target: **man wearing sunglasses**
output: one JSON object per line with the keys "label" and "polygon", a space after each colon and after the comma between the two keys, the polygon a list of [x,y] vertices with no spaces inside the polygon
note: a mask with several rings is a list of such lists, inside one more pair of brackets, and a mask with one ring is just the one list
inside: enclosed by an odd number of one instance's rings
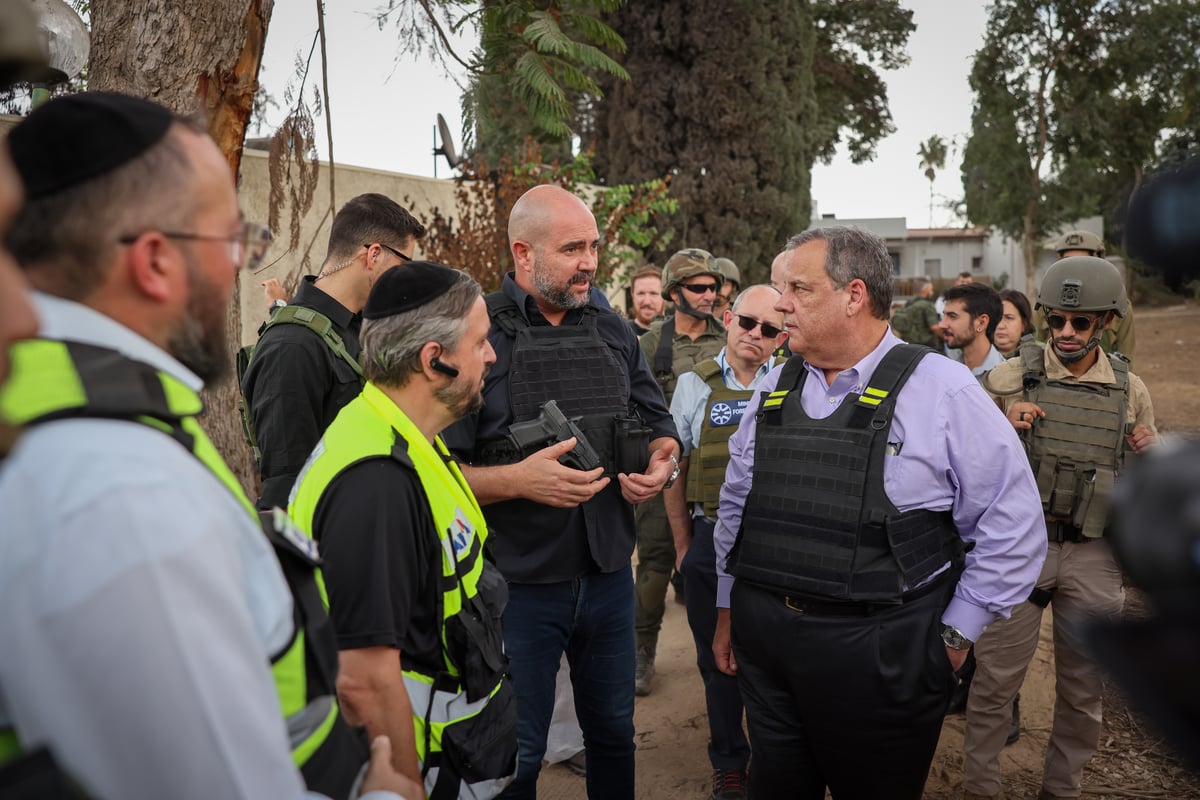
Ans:
{"label": "man wearing sunglasses", "polygon": [[[667,261],[662,273],[662,297],[674,303],[674,311],[667,319],[653,324],[639,342],[643,355],[650,366],[669,406],[672,400],[677,380],[702,361],[715,356],[724,344],[724,330],[713,314],[725,278],[716,259],[706,250],[691,248],[678,251]],[[651,693],[658,637],[665,611],[665,598],[676,560],[672,536],[663,499],[658,496],[636,508],[638,553],[635,624],[637,637],[636,694],[643,697]]]}
{"label": "man wearing sunglasses", "polygon": [[[335,695],[336,651],[320,604],[311,552],[271,546],[296,533],[281,520],[265,535],[252,505],[200,426],[201,389],[223,379],[231,357],[224,329],[237,275],[263,256],[268,236],[242,220],[228,163],[201,126],[149,101],[112,93],[86,92],[49,101],[12,129],[6,142],[25,187],[26,200],[5,241],[33,286],[40,336],[12,347],[12,375],[0,394],[0,417],[28,426],[0,472],[0,763],[44,745],[92,796],[108,798],[299,798],[305,794],[299,764],[311,787],[347,797],[367,752],[339,714]],[[392,770],[387,745],[375,753],[373,773],[413,798],[421,789]],[[288,590],[297,573],[307,577],[307,596]]]}
{"label": "man wearing sunglasses", "polygon": [[[1102,333],[1100,343],[1106,353],[1120,353],[1131,366],[1135,357],[1136,338],[1134,314],[1132,303],[1128,303],[1124,316],[1114,318],[1108,327]],[[1054,246],[1059,258],[1084,255],[1105,259],[1106,253],[1103,239],[1092,231],[1074,230],[1063,235]],[[1040,342],[1046,342],[1050,337],[1050,330],[1046,324],[1044,311],[1040,308],[1035,310],[1033,320],[1036,337]]]}
{"label": "man wearing sunglasses", "polygon": [[679,481],[663,493],[676,549],[676,566],[684,580],[688,622],[693,634],[704,688],[710,736],[708,752],[713,771],[712,800],[737,800],[746,796],[745,776],[750,749],[742,728],[743,706],[736,679],[717,670],[711,645],[716,623],[716,572],[712,536],[715,525],[719,493],[729,459],[728,438],[736,430],[754,390],[776,364],[771,355],[784,339],[782,314],[774,308],[781,294],[769,285],[747,287],[723,314],[727,343],[716,357],[704,361],[680,377],[670,410],[682,442]]}
{"label": "man wearing sunglasses", "polygon": [[338,211],[331,226],[327,255],[317,276],[306,276],[292,300],[274,313],[262,331],[241,380],[244,403],[244,421],[258,457],[263,489],[258,508],[286,507],[293,482],[322,434],[343,407],[358,395],[362,387],[359,335],[362,310],[372,286],[383,273],[410,260],[416,242],[426,230],[409,212],[384,195],[367,193],[351,199]]}
{"label": "man wearing sunglasses", "polygon": [[1023,343],[1017,356],[987,373],[983,382],[1024,441],[1039,488],[1048,537],[1048,554],[1030,601],[1015,609],[1010,619],[991,626],[976,643],[977,667],[967,705],[963,782],[969,798],[997,798],[1001,789],[999,754],[1008,733],[1010,707],[1037,647],[1043,610],[1052,604],[1057,699],[1039,799],[1078,797],[1083,769],[1098,745],[1101,728],[1102,673],[1084,647],[1082,632],[1089,619],[1111,621],[1120,618],[1124,596],[1121,573],[1105,537],[1112,488],[1130,453],[1142,453],[1157,442],[1152,404],[1146,387],[1120,356],[1105,352],[1100,343],[1104,331],[1129,308],[1121,275],[1111,263],[1095,256],[1072,256],[1054,263],[1045,274],[1037,298],[1051,332],[1048,344]]}

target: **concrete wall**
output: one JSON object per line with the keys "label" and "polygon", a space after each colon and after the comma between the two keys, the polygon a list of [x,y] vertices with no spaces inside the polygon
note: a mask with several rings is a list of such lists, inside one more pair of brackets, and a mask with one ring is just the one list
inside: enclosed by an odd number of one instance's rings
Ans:
{"label": "concrete wall", "polygon": [[[331,221],[328,164],[321,161],[313,206],[302,219],[299,247],[290,251],[290,218],[286,209],[280,218],[275,237],[258,272],[241,274],[242,338],[244,343],[255,341],[258,328],[267,316],[261,284],[267,278],[276,278],[282,281],[293,275],[315,274],[323,263]],[[389,196],[420,218],[427,218],[434,207],[449,208],[455,206],[454,181],[387,172],[352,166],[337,165],[334,172],[337,206],[360,194],[374,192]],[[266,152],[246,149],[243,156],[238,194],[246,219],[267,223],[269,208],[269,188],[268,157]],[[309,269],[301,270],[306,251],[309,256]],[[420,258],[421,252],[419,241],[415,255]]]}

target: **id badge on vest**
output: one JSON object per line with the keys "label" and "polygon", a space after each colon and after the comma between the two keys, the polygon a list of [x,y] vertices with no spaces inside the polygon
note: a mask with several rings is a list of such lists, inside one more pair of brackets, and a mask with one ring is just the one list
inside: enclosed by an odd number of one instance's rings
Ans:
{"label": "id badge on vest", "polygon": [[720,400],[710,403],[708,409],[708,419],[710,426],[715,427],[739,426],[751,398],[734,398],[736,399]]}

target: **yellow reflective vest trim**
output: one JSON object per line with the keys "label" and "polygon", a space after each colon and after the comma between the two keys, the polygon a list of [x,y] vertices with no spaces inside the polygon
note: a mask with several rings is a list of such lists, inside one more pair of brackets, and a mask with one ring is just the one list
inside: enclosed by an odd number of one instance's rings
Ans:
{"label": "yellow reflective vest trim", "polygon": [[[12,425],[23,425],[49,415],[79,410],[84,417],[90,401],[83,364],[77,363],[73,348],[81,349],[66,342],[44,339],[35,339],[18,343],[10,349],[12,368],[10,380],[0,391],[0,418]],[[305,656],[305,639],[303,631],[298,631],[286,650],[272,656],[271,667],[283,714],[292,733],[293,761],[301,767],[324,741],[337,718],[337,704],[333,701],[327,713],[323,702],[316,705],[321,711],[320,719],[312,721]],[[258,514],[238,481],[196,419],[205,407],[198,393],[171,375],[154,369],[160,382],[164,401],[162,418],[142,413],[131,413],[130,419],[172,435],[176,426],[190,438],[192,453],[243,506],[255,526],[259,526]],[[4,751],[16,742],[15,732],[0,730],[0,763],[5,760]],[[123,359],[149,370],[150,366]],[[105,349],[87,345],[89,351]]]}
{"label": "yellow reflective vest trim", "polygon": [[[460,672],[448,653],[445,622],[462,610],[463,592],[468,599],[478,593],[477,584],[483,569],[482,549],[488,535],[484,516],[462,473],[439,436],[431,444],[408,417],[376,386],[367,382],[361,395],[346,406],[327,430],[296,481],[288,513],[301,529],[311,533],[316,510],[323,494],[336,477],[352,465],[372,458],[392,458],[409,462],[416,473],[429,504],[439,538],[443,592],[441,596],[442,629],[440,635],[446,672],[455,677]],[[424,742],[428,738],[432,752],[441,751],[442,730],[447,726],[479,714],[503,684],[499,681],[488,697],[474,703],[467,702],[465,692],[433,691],[435,676],[405,668],[402,673],[414,713],[414,725],[417,754],[423,765],[427,759]],[[425,711],[429,710],[430,737],[426,737]]]}

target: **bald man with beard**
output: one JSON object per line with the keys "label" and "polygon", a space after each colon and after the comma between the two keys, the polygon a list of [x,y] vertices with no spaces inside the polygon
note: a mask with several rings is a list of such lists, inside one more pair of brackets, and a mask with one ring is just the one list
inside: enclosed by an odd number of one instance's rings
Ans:
{"label": "bald man with beard", "polygon": [[[598,262],[599,236],[595,217],[579,198],[554,185],[530,189],[512,208],[508,233],[516,270],[507,274],[501,290],[486,297],[491,320],[490,341],[498,358],[485,380],[483,409],[446,430],[445,441],[464,464],[463,473],[487,516],[495,562],[508,582],[510,597],[504,616],[504,636],[518,701],[518,776],[503,797],[535,798],[561,655],[567,653],[578,716],[587,747],[587,796],[615,800],[634,797],[634,598],[630,562],[635,539],[633,506],[655,497],[678,471],[679,442],[660,390],[640,352],[637,339],[623,318],[590,300]],[[511,425],[536,419],[547,400],[555,400],[565,416],[575,418],[602,465],[586,471],[559,463],[576,445],[575,436],[557,443],[519,446],[508,438]],[[617,443],[627,458],[617,459]]]}

